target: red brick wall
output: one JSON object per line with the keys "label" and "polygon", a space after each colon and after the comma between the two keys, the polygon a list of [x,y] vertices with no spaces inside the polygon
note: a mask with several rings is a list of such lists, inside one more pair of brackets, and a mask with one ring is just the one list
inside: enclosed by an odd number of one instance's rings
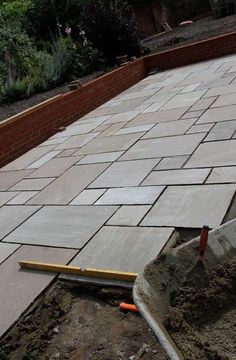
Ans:
{"label": "red brick wall", "polygon": [[0,124],[0,167],[8,163],[42,142],[52,135],[57,132],[57,128],[61,126],[66,126],[94,109],[144,78],[149,70],[155,67],[159,67],[164,70],[170,68],[181,66],[226,55],[231,54],[236,52],[236,32],[230,34],[224,35],[211,39],[180,47],[145,57],[123,67],[117,69],[101,77],[86,84],[79,89],[56,97],[36,106],[1,123]]}

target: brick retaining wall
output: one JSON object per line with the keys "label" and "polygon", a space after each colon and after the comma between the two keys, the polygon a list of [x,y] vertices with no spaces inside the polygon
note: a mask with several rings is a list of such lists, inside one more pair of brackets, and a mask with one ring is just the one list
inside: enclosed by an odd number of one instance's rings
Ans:
{"label": "brick retaining wall", "polygon": [[198,42],[144,57],[104,75],[82,86],[80,89],[61,95],[55,97],[6,120],[0,123],[0,167],[8,163],[42,142],[52,135],[57,132],[57,127],[66,126],[88,113],[144,78],[149,70],[153,68],[158,67],[163,70],[198,62],[236,53],[236,32]]}

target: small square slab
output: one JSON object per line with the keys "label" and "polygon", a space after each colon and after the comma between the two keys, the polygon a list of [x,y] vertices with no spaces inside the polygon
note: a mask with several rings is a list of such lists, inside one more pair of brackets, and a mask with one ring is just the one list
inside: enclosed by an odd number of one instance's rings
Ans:
{"label": "small square slab", "polygon": [[111,218],[107,223],[107,225],[116,225],[123,226],[121,225],[130,226],[134,226],[138,225],[138,224],[149,210],[150,210],[151,206],[149,205],[144,205],[134,206],[130,205],[132,206],[123,206],[119,209],[117,211]]}
{"label": "small square slab", "polygon": [[189,157],[187,156],[177,156],[175,157],[163,158],[154,169],[155,170],[165,170],[178,169],[182,167],[185,163]]}
{"label": "small square slab", "polygon": [[165,187],[163,186],[154,186],[150,187],[132,187],[108,189],[104,194],[94,205],[123,205],[121,204],[131,205],[153,204],[163,191]]}
{"label": "small square slab", "polygon": [[189,119],[185,120],[179,120],[170,122],[160,123],[158,124],[147,133],[143,138],[144,139],[159,137],[164,137],[174,135],[181,135],[185,133],[193,124],[195,121],[195,119]]}
{"label": "small square slab", "polygon": [[168,187],[167,189],[141,223],[144,226],[170,226],[192,228],[200,228],[205,224],[212,228],[219,226],[222,222],[236,189],[236,185],[201,185],[199,186],[178,186]]}
{"label": "small square slab", "polygon": [[69,265],[77,266],[118,271],[136,272],[140,272],[146,264],[155,258],[161,251],[168,241],[173,231],[173,228],[148,228],[126,227],[104,226],[91,241]]}
{"label": "small square slab", "polygon": [[4,240],[7,242],[38,245],[52,246],[67,248],[74,248],[79,249],[85,245],[89,240],[110,217],[115,212],[117,208],[112,206],[107,207],[83,206],[49,206],[43,208],[14,231]]}

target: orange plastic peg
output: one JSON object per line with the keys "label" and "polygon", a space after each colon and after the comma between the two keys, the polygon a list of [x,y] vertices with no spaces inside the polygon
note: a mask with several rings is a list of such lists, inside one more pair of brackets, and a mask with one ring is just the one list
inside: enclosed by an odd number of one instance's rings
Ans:
{"label": "orange plastic peg", "polygon": [[119,308],[120,310],[127,311],[138,312],[138,310],[136,306],[134,304],[120,303]]}

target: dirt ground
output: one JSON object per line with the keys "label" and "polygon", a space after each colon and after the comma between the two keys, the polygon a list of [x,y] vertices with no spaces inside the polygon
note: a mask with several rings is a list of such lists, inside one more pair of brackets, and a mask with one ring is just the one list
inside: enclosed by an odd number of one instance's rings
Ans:
{"label": "dirt ground", "polygon": [[157,52],[169,49],[175,47],[198,41],[219,35],[226,33],[234,32],[236,29],[236,15],[231,15],[223,18],[215,19],[212,16],[204,18],[194,22],[193,24],[182,27],[177,27],[172,30],[171,31],[156,35],[150,38],[143,41],[143,45],[147,46],[152,52]]}
{"label": "dirt ground", "polygon": [[132,302],[131,291],[125,290],[105,289],[79,286],[74,284],[57,281],[46,293],[37,300],[20,320],[0,342],[0,360],[51,360],[55,359],[86,360],[166,360],[164,352],[140,315],[136,313],[125,313],[120,311],[118,306],[121,301]]}
{"label": "dirt ground", "polygon": [[[236,302],[236,256],[212,269],[208,272],[203,273],[204,269],[200,268],[199,264],[205,267],[202,263],[198,263],[198,267],[183,285],[171,294],[171,305],[165,319],[164,324],[182,352],[185,360],[232,360],[236,358],[236,310],[235,306]],[[208,281],[201,288],[202,278]]]}

